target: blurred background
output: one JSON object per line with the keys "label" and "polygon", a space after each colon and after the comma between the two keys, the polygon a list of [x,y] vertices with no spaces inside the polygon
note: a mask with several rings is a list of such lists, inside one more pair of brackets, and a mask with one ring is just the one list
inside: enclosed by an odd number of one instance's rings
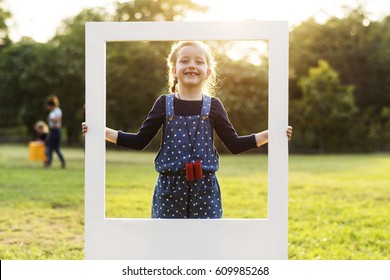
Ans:
{"label": "blurred background", "polygon": [[[76,1],[43,1],[0,0],[0,143],[25,142],[31,139],[34,124],[37,120],[46,119],[47,113],[44,104],[46,96],[54,94],[59,97],[64,115],[63,120],[64,145],[80,146],[82,142],[80,123],[84,120],[85,66],[84,26],[86,21],[138,21],[227,20],[255,19],[260,20],[290,20],[289,122],[294,128],[294,139],[290,146],[291,153],[321,153],[382,152],[390,150],[390,9],[386,11],[385,1],[296,1],[292,3],[280,1],[242,1],[237,5],[237,1],[153,0],[114,1],[104,0]],[[137,131],[157,97],[167,92],[167,81],[165,61],[171,42],[107,43],[107,126],[128,131]],[[260,42],[209,42],[215,52],[219,65],[220,88],[215,95],[223,101],[231,120],[239,134],[247,134],[267,127],[267,90],[268,82],[267,43]],[[151,145],[148,149],[156,149],[158,145]]]}

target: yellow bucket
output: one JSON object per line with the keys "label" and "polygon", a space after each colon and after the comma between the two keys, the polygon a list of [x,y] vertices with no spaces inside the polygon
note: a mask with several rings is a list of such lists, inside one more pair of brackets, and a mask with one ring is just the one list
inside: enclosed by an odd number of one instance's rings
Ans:
{"label": "yellow bucket", "polygon": [[46,161],[45,144],[42,142],[37,141],[33,141],[29,143],[29,160],[34,161]]}

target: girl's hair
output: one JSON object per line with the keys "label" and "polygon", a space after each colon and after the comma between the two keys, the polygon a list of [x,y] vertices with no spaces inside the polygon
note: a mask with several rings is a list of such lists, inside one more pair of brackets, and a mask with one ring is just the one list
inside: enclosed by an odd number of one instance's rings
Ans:
{"label": "girl's hair", "polygon": [[203,86],[204,93],[209,95],[213,95],[217,87],[216,61],[209,46],[204,43],[200,41],[181,41],[172,45],[170,54],[167,59],[168,73],[168,87],[171,92],[176,92],[176,86],[178,82],[173,76],[172,70],[176,63],[178,57],[178,53],[183,47],[188,46],[192,46],[198,48],[205,54],[207,63],[211,73],[209,77],[205,82]]}
{"label": "girl's hair", "polygon": [[60,103],[58,97],[54,95],[50,95],[52,96],[49,96],[46,100],[47,105],[57,107],[61,106],[60,105]]}
{"label": "girl's hair", "polygon": [[37,121],[34,125],[34,129],[37,131],[40,127],[44,133],[48,133],[49,131],[47,124],[43,121],[39,120],[41,121]]}

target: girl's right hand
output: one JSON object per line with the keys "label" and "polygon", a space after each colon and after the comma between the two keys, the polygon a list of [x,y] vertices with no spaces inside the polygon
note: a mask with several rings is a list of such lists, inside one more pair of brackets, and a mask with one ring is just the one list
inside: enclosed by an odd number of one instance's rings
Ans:
{"label": "girl's right hand", "polygon": [[87,122],[82,122],[81,126],[82,128],[82,133],[84,137],[88,131],[88,127],[86,123]]}

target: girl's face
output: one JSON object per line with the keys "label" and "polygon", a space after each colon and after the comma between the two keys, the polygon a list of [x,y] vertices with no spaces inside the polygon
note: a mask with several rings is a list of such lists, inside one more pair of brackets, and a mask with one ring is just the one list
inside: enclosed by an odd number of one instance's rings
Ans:
{"label": "girl's face", "polygon": [[183,46],[178,52],[177,59],[175,64],[172,70],[173,72],[173,76],[177,78],[179,83],[179,89],[182,88],[192,89],[197,88],[201,89],[205,81],[210,75],[211,71],[207,63],[206,56],[202,50],[194,46]]}

